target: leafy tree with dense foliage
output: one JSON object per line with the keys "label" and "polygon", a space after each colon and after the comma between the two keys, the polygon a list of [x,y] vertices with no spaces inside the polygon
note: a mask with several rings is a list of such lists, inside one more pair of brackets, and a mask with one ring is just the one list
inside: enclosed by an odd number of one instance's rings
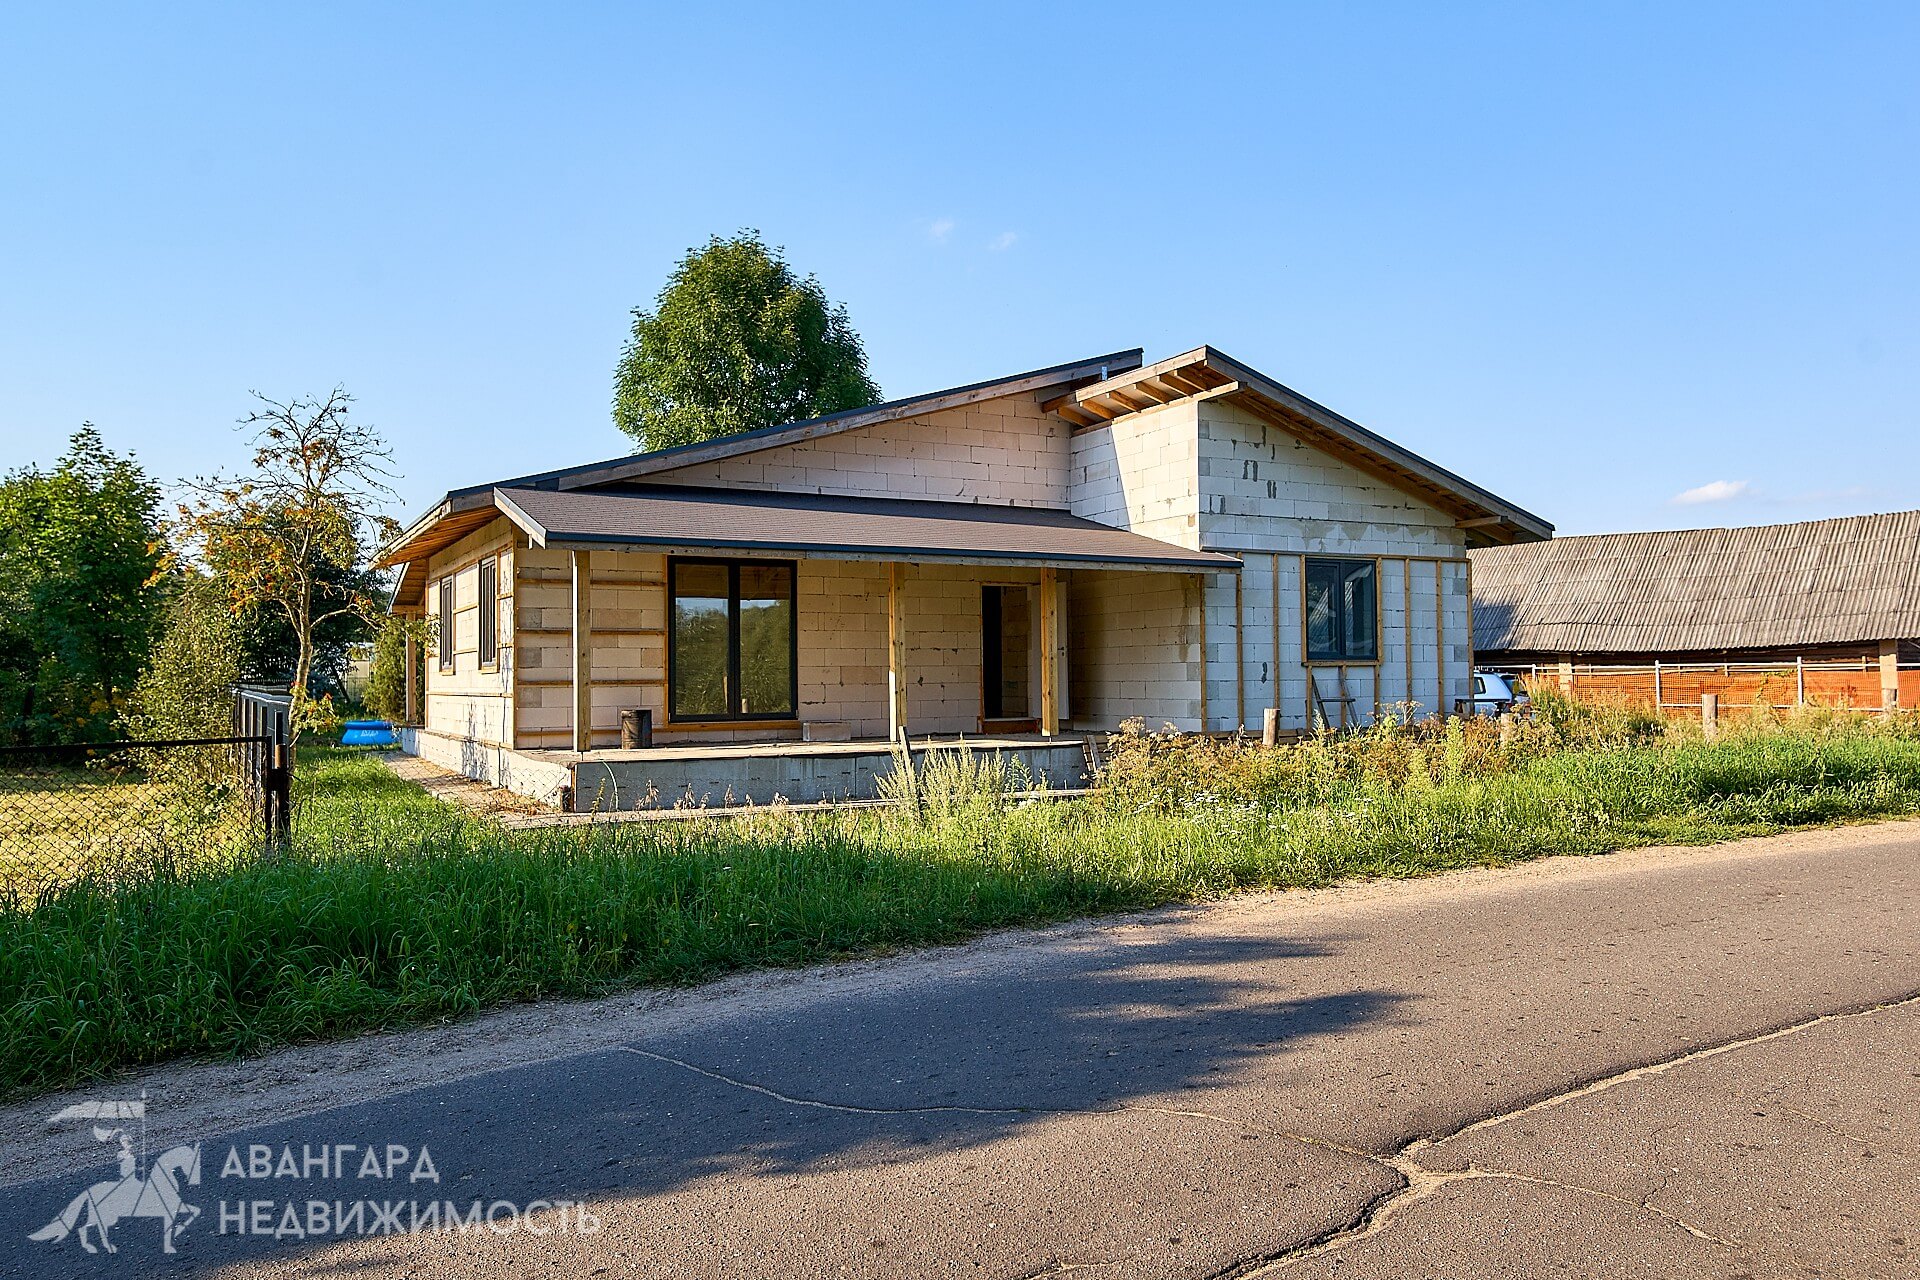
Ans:
{"label": "leafy tree with dense foliage", "polygon": [[167,610],[165,630],[154,649],[152,660],[135,687],[125,725],[139,739],[215,738],[232,733],[233,687],[244,679],[245,628],[223,599],[220,585],[206,578],[190,577],[180,583]]}
{"label": "leafy tree with dense foliage", "polygon": [[367,568],[380,543],[397,533],[397,524],[382,511],[392,497],[389,449],[374,429],[351,420],[352,397],[338,386],[325,397],[278,402],[256,394],[261,406],[240,422],[254,430],[251,470],[238,478],[215,477],[189,482],[190,499],[180,504],[174,526],[182,559],[222,584],[231,610],[243,616],[256,611],[283,621],[293,643],[294,732],[332,712],[310,701],[320,642],[329,624],[355,630],[349,640],[364,639],[382,610]]}
{"label": "leafy tree with dense foliage", "polygon": [[364,695],[364,704],[373,713],[398,723],[405,714],[406,641],[410,633],[415,641],[414,657],[416,689],[423,691],[425,687],[425,658],[432,646],[432,638],[424,620],[388,616],[380,625],[375,636],[367,686]]}
{"label": "leafy tree with dense foliage", "polygon": [[159,633],[167,590],[156,578],[162,543],[159,489],[136,461],[108,450],[96,428],[86,423],[71,439],[68,450],[50,472],[27,468],[0,480],[0,735],[17,740],[57,742],[106,738]]}
{"label": "leafy tree with dense foliage", "polygon": [[613,415],[616,426],[647,450],[670,447],[869,405],[880,399],[880,390],[867,374],[865,350],[843,307],[831,304],[815,277],[799,278],[778,249],[765,246],[757,232],[745,231],[731,238],[712,237],[706,246],[688,251],[650,310],[635,308],[631,335],[617,367]]}

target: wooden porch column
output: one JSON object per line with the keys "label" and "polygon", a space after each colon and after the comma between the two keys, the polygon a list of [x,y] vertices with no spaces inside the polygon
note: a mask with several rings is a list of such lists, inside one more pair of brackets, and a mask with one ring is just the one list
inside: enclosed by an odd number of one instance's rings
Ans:
{"label": "wooden porch column", "polygon": [[1059,661],[1061,638],[1058,571],[1050,566],[1040,569],[1040,632],[1041,636],[1040,697],[1040,732],[1050,738],[1058,733],[1060,716]]}
{"label": "wooden porch column", "polygon": [[576,550],[571,553],[572,706],[572,749],[577,752],[589,752],[592,748],[591,562],[589,552]]}
{"label": "wooden porch column", "polygon": [[905,598],[905,563],[887,562],[888,596],[888,707],[889,741],[897,740],[907,724],[907,648]]}
{"label": "wooden porch column", "polygon": [[403,720],[406,725],[413,726],[419,723],[419,698],[417,669],[418,663],[418,651],[416,639],[410,628],[404,636]]}
{"label": "wooden porch column", "polygon": [[1898,660],[1899,642],[1895,640],[1885,640],[1880,643],[1879,662],[1883,710],[1893,711],[1899,705],[1899,679]]}

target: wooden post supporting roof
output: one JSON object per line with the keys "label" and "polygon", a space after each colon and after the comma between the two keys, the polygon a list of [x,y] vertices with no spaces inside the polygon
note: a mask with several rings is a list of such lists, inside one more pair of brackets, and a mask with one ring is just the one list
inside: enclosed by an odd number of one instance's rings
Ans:
{"label": "wooden post supporting roof", "polygon": [[890,561],[887,565],[888,669],[888,705],[889,741],[897,740],[907,726],[907,674],[906,667],[907,647],[905,601],[905,564]]}
{"label": "wooden post supporting roof", "polygon": [[418,645],[413,631],[410,627],[405,633],[404,644],[404,678],[403,722],[410,727],[419,724],[418,656]]}
{"label": "wooden post supporting roof", "polygon": [[589,551],[574,550],[571,555],[572,724],[572,749],[578,753],[592,750],[592,690],[591,563]]}
{"label": "wooden post supporting roof", "polygon": [[1046,737],[1058,735],[1060,719],[1060,652],[1062,645],[1058,571],[1050,566],[1040,569],[1040,630],[1041,634],[1040,703],[1040,731]]}
{"label": "wooden post supporting roof", "polygon": [[1898,660],[1899,642],[1895,640],[1885,640],[1880,643],[1879,662],[1883,709],[1891,712],[1899,705],[1899,681]]}
{"label": "wooden post supporting roof", "polygon": [[1245,654],[1244,580],[1244,563],[1242,569],[1234,574],[1236,692],[1236,731],[1244,731],[1246,726]]}

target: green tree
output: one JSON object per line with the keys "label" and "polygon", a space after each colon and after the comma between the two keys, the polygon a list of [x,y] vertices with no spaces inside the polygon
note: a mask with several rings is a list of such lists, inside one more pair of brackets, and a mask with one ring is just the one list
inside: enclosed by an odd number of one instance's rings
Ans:
{"label": "green tree", "polygon": [[180,583],[167,610],[166,627],[132,695],[127,727],[137,737],[145,739],[209,738],[225,736],[232,732],[233,687],[243,679],[244,632],[241,624],[222,599],[218,584],[195,576]]}
{"label": "green tree", "polygon": [[867,374],[864,347],[843,306],[831,305],[815,277],[798,277],[777,248],[768,248],[753,230],[730,238],[712,237],[705,247],[688,251],[649,311],[635,308],[631,335],[616,369],[613,415],[616,426],[645,449],[660,449],[864,406],[880,400],[880,390]]}
{"label": "green tree", "polygon": [[368,683],[364,696],[365,706],[375,714],[399,724],[405,714],[406,641],[410,633],[415,640],[414,671],[417,692],[425,689],[425,657],[432,646],[432,639],[424,620],[390,616],[383,620],[375,636]]}
{"label": "green tree", "polygon": [[68,450],[50,473],[28,468],[0,480],[0,658],[0,731],[16,738],[57,741],[105,737],[146,662],[161,627],[167,588],[156,577],[162,542],[159,489],[132,457],[111,453],[92,424],[85,424],[71,439]]}

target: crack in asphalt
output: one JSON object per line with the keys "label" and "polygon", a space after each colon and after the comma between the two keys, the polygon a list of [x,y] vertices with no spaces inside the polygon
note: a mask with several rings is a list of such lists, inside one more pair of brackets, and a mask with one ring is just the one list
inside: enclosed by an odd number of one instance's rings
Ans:
{"label": "crack in asphalt", "polygon": [[[1399,1184],[1370,1199],[1356,1216],[1318,1236],[1272,1252],[1241,1258],[1207,1275],[1206,1280],[1242,1280],[1272,1274],[1296,1262],[1333,1253],[1384,1232],[1403,1211],[1452,1184],[1465,1181],[1507,1181],[1597,1197],[1651,1215],[1704,1242],[1731,1249],[1739,1245],[1652,1203],[1666,1182],[1642,1200],[1564,1180],[1472,1165],[1462,1170],[1432,1170],[1419,1163],[1418,1155],[1440,1144],[1645,1079],[1656,1078],[1676,1068],[1794,1035],[1821,1025],[1920,1004],[1920,991],[1897,999],[1832,1012],[1621,1071],[1471,1122],[1448,1133],[1415,1138],[1388,1156],[1305,1134],[1277,1130],[1206,1111],[1131,1104],[1091,1107],[925,1105],[898,1107],[875,1107],[794,1096],[678,1058],[628,1045],[619,1050],[671,1066],[789,1105],[857,1115],[892,1116],[945,1113],[990,1116],[1156,1114],[1210,1122],[1351,1156],[1392,1172]],[[1028,1274],[1035,1277],[1123,1265],[1120,1261],[1052,1262]]]}
{"label": "crack in asphalt", "polygon": [[[730,1076],[686,1060],[631,1046],[621,1046],[621,1051],[680,1068],[727,1085],[758,1094],[788,1105],[861,1115],[886,1116],[947,1113],[991,1116],[1052,1115],[1111,1115],[1142,1113],[1205,1121],[1374,1161],[1380,1159],[1372,1153],[1311,1136],[1273,1129],[1215,1113],[1197,1110],[1123,1103],[1093,1107],[1043,1106],[987,1107],[947,1104],[934,1104],[899,1107],[864,1106],[789,1095],[760,1084]],[[1113,1264],[1092,1263],[1075,1265],[1093,1266]]]}
{"label": "crack in asphalt", "polygon": [[1402,1184],[1370,1201],[1354,1219],[1320,1236],[1279,1251],[1240,1260],[1211,1274],[1206,1280],[1249,1280],[1253,1277],[1272,1274],[1299,1261],[1329,1254],[1382,1233],[1403,1210],[1455,1182],[1478,1179],[1515,1181],[1592,1195],[1647,1212],[1706,1242],[1737,1249],[1738,1243],[1718,1236],[1652,1203],[1657,1190],[1642,1201],[1589,1186],[1505,1170],[1484,1169],[1470,1164],[1466,1170],[1433,1171],[1418,1163],[1417,1155],[1442,1143],[1612,1089],[1620,1085],[1660,1076],[1675,1068],[1776,1040],[1831,1022],[1864,1017],[1920,1003],[1920,991],[1894,1000],[1822,1014],[1800,1022],[1743,1037],[1609,1075],[1565,1091],[1471,1123],[1444,1135],[1415,1138],[1390,1156],[1368,1155],[1372,1160],[1397,1172]]}

